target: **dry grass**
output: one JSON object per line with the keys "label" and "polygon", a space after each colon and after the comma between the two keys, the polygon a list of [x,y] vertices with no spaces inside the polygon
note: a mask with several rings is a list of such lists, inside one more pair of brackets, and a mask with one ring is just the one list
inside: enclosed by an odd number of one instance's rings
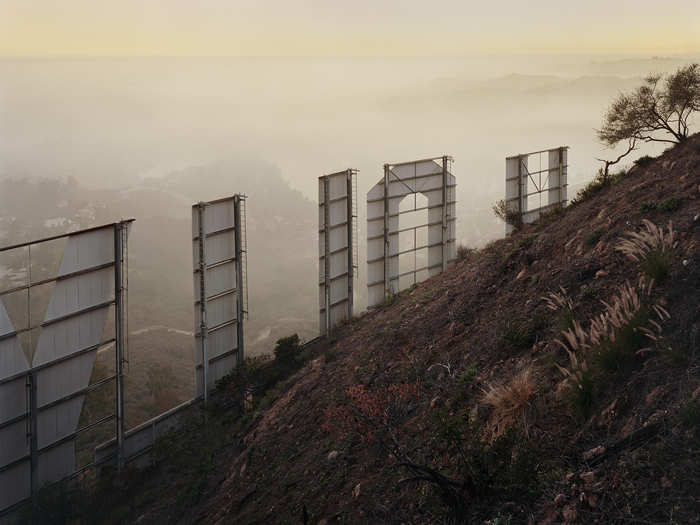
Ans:
{"label": "dry grass", "polygon": [[496,386],[491,385],[484,392],[483,403],[493,408],[487,427],[493,440],[502,435],[509,429],[516,426],[520,426],[525,434],[529,435],[530,418],[529,414],[530,402],[531,397],[536,393],[536,383],[532,368],[528,366],[513,376],[509,382]]}
{"label": "dry grass", "polygon": [[667,230],[657,226],[649,220],[643,219],[644,230],[640,232],[627,232],[626,237],[620,240],[615,249],[639,264],[641,270],[651,278],[659,282],[664,280],[668,275],[671,263],[672,254],[678,245],[671,220],[669,221]]}
{"label": "dry grass", "polygon": [[[628,282],[618,287],[617,291],[610,302],[601,301],[605,308],[602,312],[592,319],[588,330],[583,329],[579,322],[574,320],[573,327],[562,332],[565,341],[558,339],[554,341],[568,351],[581,352],[598,346],[605,341],[615,341],[617,331],[630,323],[642,308],[642,300],[644,296],[649,297],[653,288],[653,281],[647,280],[644,276],[640,276],[636,285],[632,285]],[[659,314],[661,306],[653,305],[654,310]]]}
{"label": "dry grass", "polygon": [[[592,319],[587,330],[577,320],[573,320],[572,327],[562,332],[562,338],[554,341],[567,352],[569,359],[569,367],[556,365],[565,377],[565,384],[571,383],[572,403],[580,414],[587,418],[594,404],[594,376],[590,364],[590,360],[602,370],[610,372],[620,371],[633,362],[635,357],[651,350],[643,344],[658,341],[662,331],[661,324],[669,319],[670,315],[661,304],[650,300],[654,282],[641,275],[634,285],[627,282],[620,286],[610,302],[601,301],[605,309]],[[657,321],[651,317],[656,313]]]}
{"label": "dry grass", "polygon": [[560,292],[549,292],[546,296],[542,298],[547,305],[548,308],[553,311],[567,310],[573,311],[574,309],[573,301],[569,297],[565,288],[560,286]]}
{"label": "dry grass", "polygon": [[675,233],[673,229],[672,221],[668,222],[668,232],[663,227],[659,227],[647,219],[643,219],[643,223],[646,231],[638,232],[626,232],[626,239],[622,239],[618,244],[615,249],[621,252],[636,262],[640,262],[646,257],[649,252],[656,250],[663,252],[668,252],[676,248],[678,243],[675,238]]}

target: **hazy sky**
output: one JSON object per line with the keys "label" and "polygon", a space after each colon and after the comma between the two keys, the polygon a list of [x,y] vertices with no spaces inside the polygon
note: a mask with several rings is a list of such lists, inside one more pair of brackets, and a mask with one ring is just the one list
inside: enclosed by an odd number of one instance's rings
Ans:
{"label": "hazy sky", "polygon": [[319,56],[458,55],[523,52],[550,53],[683,53],[700,51],[700,1],[692,0],[589,0],[582,2],[555,0],[513,1],[425,0],[120,0],[0,0],[0,56],[98,55]]}

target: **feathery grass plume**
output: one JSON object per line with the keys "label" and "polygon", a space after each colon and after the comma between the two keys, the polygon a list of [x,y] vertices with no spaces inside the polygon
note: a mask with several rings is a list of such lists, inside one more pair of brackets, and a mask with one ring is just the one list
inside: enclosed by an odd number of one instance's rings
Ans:
{"label": "feathery grass plume", "polygon": [[483,402],[493,408],[488,427],[491,432],[491,438],[495,439],[503,435],[514,426],[519,425],[527,436],[529,432],[528,409],[530,405],[530,399],[536,392],[536,383],[531,365],[513,376],[509,382],[496,386],[491,385],[484,392]]}
{"label": "feathery grass plume", "polygon": [[661,282],[667,277],[671,263],[672,252],[677,248],[678,244],[671,220],[668,224],[668,230],[658,226],[647,219],[643,219],[644,230],[640,232],[627,232],[626,237],[620,240],[615,249],[639,264],[642,271],[657,282]]}
{"label": "feathery grass plume", "polygon": [[562,330],[571,329],[575,320],[574,305],[566,290],[563,286],[560,286],[560,292],[549,292],[547,296],[542,297],[542,299],[550,310],[557,312],[557,323]]}
{"label": "feathery grass plume", "polygon": [[[589,364],[591,360],[603,370],[612,371],[620,371],[635,356],[651,350],[643,344],[649,341],[656,342],[661,337],[662,329],[661,325],[671,317],[659,302],[649,304],[654,282],[642,275],[635,284],[627,282],[620,286],[609,302],[603,301],[604,310],[592,318],[588,329],[584,329],[578,321],[574,320],[570,328],[561,332],[562,337],[554,341],[565,350],[569,358],[569,367],[556,365],[565,377],[565,382],[573,383],[572,396],[572,405],[587,418],[592,408],[594,396],[593,371]],[[650,318],[655,314],[657,319]]]}
{"label": "feathery grass plume", "polygon": [[548,308],[553,311],[557,311],[568,308],[569,310],[573,310],[574,308],[573,302],[567,293],[566,289],[562,286],[560,286],[561,292],[549,292],[546,296],[542,297]]}

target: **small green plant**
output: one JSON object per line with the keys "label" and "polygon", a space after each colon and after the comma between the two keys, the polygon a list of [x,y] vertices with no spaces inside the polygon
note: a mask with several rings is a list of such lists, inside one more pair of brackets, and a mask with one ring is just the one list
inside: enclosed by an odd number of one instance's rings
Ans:
{"label": "small green plant", "polygon": [[680,207],[681,199],[682,198],[675,196],[666,199],[660,202],[658,206],[658,210],[664,212],[672,212],[677,210]]}
{"label": "small green plant", "polygon": [[533,244],[535,240],[539,235],[535,233],[533,234],[524,235],[516,240],[515,245],[515,250],[529,249]]}
{"label": "small green plant", "polygon": [[457,377],[458,392],[460,396],[465,397],[469,390],[473,382],[477,376],[477,369],[475,365],[471,365],[465,370]]}
{"label": "small green plant", "polygon": [[484,522],[484,525],[511,525],[512,523],[513,517],[511,513],[505,514],[501,514],[500,511],[497,516]]}
{"label": "small green plant", "polygon": [[547,308],[557,313],[557,325],[561,331],[569,330],[574,328],[575,315],[574,310],[574,305],[565,288],[560,286],[560,292],[549,292],[548,295],[542,298],[547,306]]}
{"label": "small green plant", "polygon": [[598,243],[605,231],[603,228],[599,228],[591,232],[586,238],[584,243],[588,246],[594,246]]}
{"label": "small green plant", "polygon": [[646,201],[641,205],[640,210],[643,213],[649,213],[655,210],[656,210],[657,206],[655,202],[651,201]]}
{"label": "small green plant", "polygon": [[663,282],[668,276],[672,260],[668,254],[658,250],[653,250],[647,254],[647,255],[640,265],[642,271],[657,282]]}
{"label": "small green plant", "polygon": [[697,428],[700,424],[700,401],[693,399],[687,403],[681,408],[680,413],[680,419],[684,426],[691,428]]}
{"label": "small green plant", "polygon": [[508,206],[504,200],[498,200],[492,207],[493,214],[507,224],[518,230],[522,225],[522,216],[519,210]]}
{"label": "small green plant", "polygon": [[394,304],[398,301],[399,295],[398,293],[394,292],[393,288],[389,287],[386,290],[386,292],[383,304],[385,305],[383,306],[390,306]]}
{"label": "small green plant", "polygon": [[465,260],[475,253],[475,250],[464,245],[460,244],[457,248],[456,255],[459,261]]}
{"label": "small green plant", "polygon": [[276,341],[276,345],[274,349],[275,360],[276,360],[282,363],[293,363],[300,349],[300,341],[299,337],[296,333],[289,336],[281,338]]}
{"label": "small green plant", "polygon": [[620,372],[634,360],[635,354],[648,341],[647,337],[641,328],[646,326],[649,320],[649,316],[648,311],[644,308],[640,308],[627,323],[621,325],[614,331],[614,335],[600,344],[594,358],[595,362],[599,365],[601,369],[610,372]]}
{"label": "small green plant", "polygon": [[627,175],[626,171],[622,170],[613,174],[605,175],[601,169],[594,179],[578,192],[571,202],[571,206],[577,205],[592,197],[605,188],[616,184]]}
{"label": "small green plant", "polygon": [[592,413],[595,406],[596,398],[595,385],[592,372],[590,369],[582,372],[575,386],[571,388],[568,394],[568,401],[573,410],[577,414],[584,420],[588,420]]}
{"label": "small green plant", "polygon": [[520,321],[510,320],[505,322],[504,329],[503,338],[505,341],[518,348],[529,348],[536,342],[536,327],[534,321]]}

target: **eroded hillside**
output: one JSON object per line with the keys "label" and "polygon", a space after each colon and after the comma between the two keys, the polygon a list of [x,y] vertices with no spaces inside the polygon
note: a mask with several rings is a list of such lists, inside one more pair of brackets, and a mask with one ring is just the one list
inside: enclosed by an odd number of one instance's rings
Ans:
{"label": "eroded hillside", "polygon": [[[104,483],[100,521],[150,523],[500,523],[698,523],[700,519],[700,309],[700,135],[656,158],[642,163],[609,183],[591,187],[586,198],[482,250],[468,253],[445,273],[420,284],[342,327],[332,339],[295,356],[298,372],[256,397],[254,411],[240,419],[225,401],[208,414],[207,425],[195,419],[185,433],[164,443],[153,469]],[[235,401],[242,376],[227,384],[221,398]],[[625,251],[617,250],[624,238],[638,243]]]}

